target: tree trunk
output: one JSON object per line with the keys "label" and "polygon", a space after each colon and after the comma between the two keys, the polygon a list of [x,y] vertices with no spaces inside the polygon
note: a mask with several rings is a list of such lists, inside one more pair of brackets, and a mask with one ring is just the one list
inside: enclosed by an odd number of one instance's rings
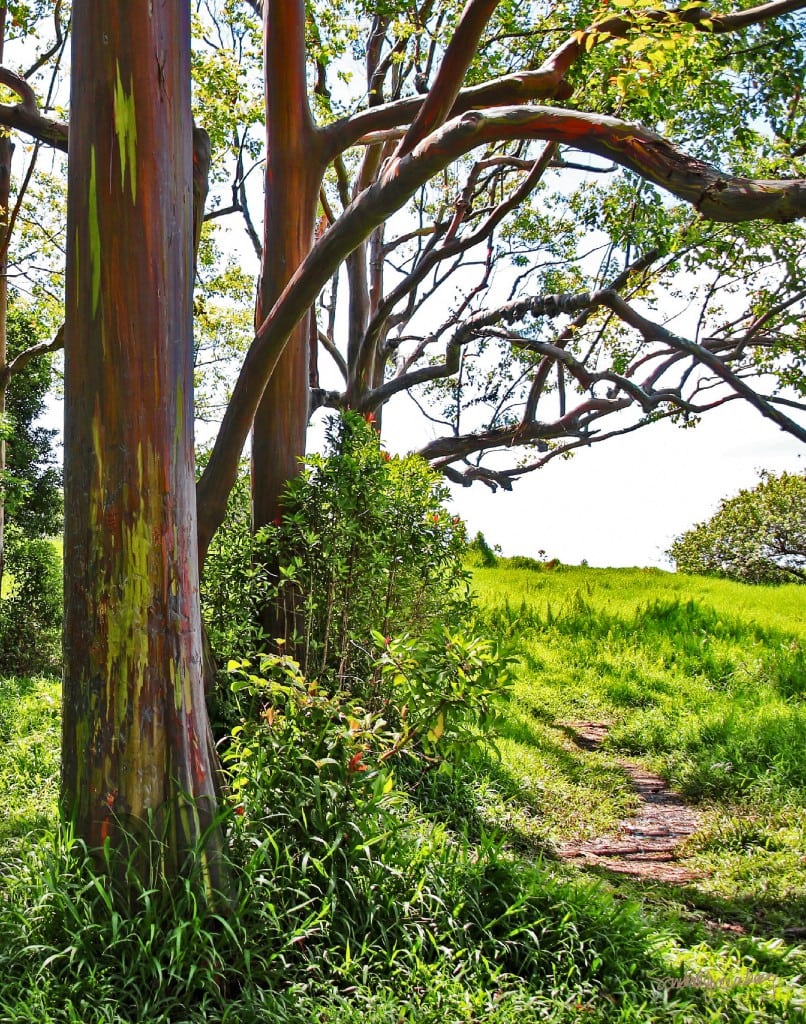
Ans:
{"label": "tree trunk", "polygon": [[[265,178],[265,216],[263,262],[258,289],[256,320],[259,326],[312,246],[319,191],[324,172],[318,136],[308,107],[304,41],[305,3],[298,0],[267,0],[264,6],[264,50],[266,89],[267,154]],[[256,529],[271,522],[279,513],[279,501],[285,482],[299,472],[299,458],[304,455],[309,412],[309,313],[296,325],[272,375],[255,416],[252,438],[252,481],[253,519]]]}
{"label": "tree trunk", "polygon": [[[62,805],[78,836],[95,850],[109,842],[113,851],[133,853],[139,871],[160,869],[168,879],[189,870],[193,850],[206,892],[221,888],[220,832],[216,829],[215,762],[203,692],[194,475],[192,385],[192,310],[193,222],[189,4],[180,0],[74,0],[73,11],[65,362],[65,635]],[[125,874],[125,856],[113,860],[113,873]]]}
{"label": "tree trunk", "polygon": [[4,431],[0,438],[0,592],[4,578],[6,561],[5,550],[7,445],[5,437],[5,426],[8,378],[5,372],[8,362],[7,334],[8,324],[8,247],[10,228],[10,198],[11,164],[14,147],[9,138],[0,136],[0,425]]}
{"label": "tree trunk", "polygon": [[[4,425],[6,410],[8,378],[5,372],[8,362],[7,339],[8,313],[8,249],[10,226],[11,163],[14,147],[8,135],[3,135],[0,139],[0,373],[2,377],[0,384],[0,426],[3,430],[0,440],[0,600],[2,600],[2,588],[6,565],[5,544],[7,448]],[[0,10],[0,65],[3,61],[7,9]]]}

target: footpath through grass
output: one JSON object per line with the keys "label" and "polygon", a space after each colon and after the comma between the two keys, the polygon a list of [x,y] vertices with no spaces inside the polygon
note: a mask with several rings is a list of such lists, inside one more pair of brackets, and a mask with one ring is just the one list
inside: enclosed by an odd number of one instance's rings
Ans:
{"label": "footpath through grass", "polygon": [[[731,996],[751,997],[736,973],[739,964],[770,991],[806,970],[806,836],[806,587],[755,587],[652,570],[518,569],[504,566],[474,571],[474,587],[496,630],[510,637],[521,655],[515,698],[498,745],[501,757],[482,784],[487,821],[503,829],[517,849],[551,851],[559,842],[605,834],[635,805],[635,794],[616,762],[616,755],[644,762],[700,807],[704,825],[680,852],[699,880],[684,886],[630,880],[596,869],[614,893],[639,899],[647,916],[673,930],[681,958],[702,981],[710,1003],[727,1014]],[[601,752],[585,752],[568,743],[568,724],[584,719],[606,723],[611,727]],[[802,1005],[804,990],[798,987],[784,1019]]]}
{"label": "footpath through grass", "polygon": [[[433,772],[392,792],[387,811],[377,800],[354,810],[349,844],[339,817],[336,839],[323,843],[297,796],[319,779],[300,743],[286,753],[288,823],[252,850],[238,852],[237,817],[228,824],[240,865],[226,914],[198,905],[191,891],[144,888],[131,915],[123,914],[101,879],[87,872],[55,834],[55,800],[58,778],[58,683],[54,680],[2,679],[0,693],[0,1024],[198,1024],[304,1022],[520,1024],[531,1022],[625,1024],[805,1021],[806,927],[806,588],[753,588],[641,570],[503,568],[475,570],[475,587],[492,629],[508,638],[519,658],[518,677],[495,754],[481,755],[449,776]],[[626,754],[657,769],[703,809],[704,826],[683,851],[700,879],[681,887],[582,870],[552,857],[559,842],[604,833],[630,812],[637,799],[614,758]],[[567,724],[584,718],[611,726],[604,750],[588,753],[568,743]],[[317,804],[326,829],[331,808]]]}

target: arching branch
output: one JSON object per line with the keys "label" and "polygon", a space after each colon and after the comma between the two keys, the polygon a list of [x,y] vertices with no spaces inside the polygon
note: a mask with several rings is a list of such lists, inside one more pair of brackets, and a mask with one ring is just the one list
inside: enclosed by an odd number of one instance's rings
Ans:
{"label": "arching branch", "polygon": [[688,156],[654,133],[611,117],[552,108],[508,107],[466,114],[449,122],[403,157],[392,161],[377,181],[361,193],[316,243],[261,324],[246,355],[205,472],[198,485],[200,549],[203,553],[225,514],[226,499],[237,474],[239,458],[259,402],[293,327],[309,308],[341,262],[384,220],[403,206],[422,184],[476,146],[503,139],[532,138],[562,143],[612,159],[697,207],[706,218],[724,221],[745,221],[764,218],[783,221],[806,216],[806,180],[758,181],[728,175],[703,162]]}

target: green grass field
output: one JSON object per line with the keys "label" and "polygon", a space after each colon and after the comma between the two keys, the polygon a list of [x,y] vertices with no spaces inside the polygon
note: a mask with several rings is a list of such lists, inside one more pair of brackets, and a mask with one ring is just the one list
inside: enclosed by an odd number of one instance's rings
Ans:
{"label": "green grass field", "polygon": [[[260,928],[297,929],[297,895],[285,919],[281,834],[272,868],[260,867],[256,883],[273,896],[258,914],[248,893],[226,925],[199,914],[192,925],[181,901],[129,929],[97,884],[59,875],[65,852],[50,853],[58,782],[59,690],[57,680],[0,680],[0,1021],[146,1023],[281,1021],[385,1022],[595,1022],[624,1024],[806,1021],[806,767],[806,587],[760,588],[644,570],[514,568],[503,563],[495,569],[474,569],[473,581],[483,619],[517,656],[516,682],[494,746],[450,775],[425,779],[405,832],[380,834],[366,854],[371,877],[350,882],[360,904],[331,907],[329,932],[320,922],[308,938],[311,966],[299,967],[303,947],[289,946],[293,954],[261,947]],[[702,813],[702,825],[681,852],[697,879],[682,885],[614,875],[599,866],[587,870],[555,860],[558,843],[605,834],[636,807],[636,795],[616,760],[626,756],[665,775]],[[611,728],[602,750],[586,752],[567,742],[570,722],[604,722]],[[256,985],[264,960],[275,964],[276,990]],[[300,894],[311,878],[294,875]],[[150,1016],[131,1007],[161,1006]]]}

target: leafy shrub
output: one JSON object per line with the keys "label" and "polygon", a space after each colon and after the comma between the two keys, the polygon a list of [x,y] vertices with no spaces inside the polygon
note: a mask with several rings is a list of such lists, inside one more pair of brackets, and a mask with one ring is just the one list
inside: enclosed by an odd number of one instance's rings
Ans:
{"label": "leafy shrub", "polygon": [[23,674],[52,671],[58,660],[60,630],[62,618],[62,570],[58,556],[52,544],[48,540],[26,537],[18,528],[8,525],[6,529],[6,567],[12,580],[11,591],[0,603],[0,672],[7,674]]}
{"label": "leafy shrub", "polygon": [[[421,458],[393,458],[381,449],[376,431],[358,415],[349,413],[330,422],[326,454],[308,456],[302,474],[288,484],[283,500],[283,515],[251,541],[248,535],[247,490],[243,485],[233,504],[231,517],[208,555],[203,586],[205,616],[213,649],[219,658],[243,656],[275,642],[300,665],[303,675],[328,679],[335,689],[366,693],[366,684],[377,685],[376,663],[381,652],[376,637],[424,633],[435,618],[454,625],[468,617],[472,607],[464,561],[466,545],[463,523],[446,510],[447,487]],[[267,638],[259,622],[267,605],[271,632]]]}
{"label": "leafy shrub", "polygon": [[464,629],[451,629],[442,623],[434,623],[426,633],[416,636],[405,634],[388,642],[381,662],[386,714],[399,725],[406,740],[413,741],[433,757],[462,756],[471,748],[488,739],[502,697],[508,693],[512,680],[510,666],[513,659],[504,655],[493,640],[472,634]]}
{"label": "leafy shrub", "polygon": [[[537,571],[544,571],[546,567],[546,560],[539,560],[529,556],[517,555],[505,559],[502,567],[514,569],[519,569]],[[552,567],[555,568],[556,562]],[[545,552],[540,553],[545,555]]]}
{"label": "leafy shrub", "polygon": [[[404,797],[395,790],[388,760],[397,748],[384,719],[340,694],[331,695],[301,675],[298,664],[286,656],[263,655],[255,672],[250,661],[232,662],[229,667],[234,676],[233,689],[242,714],[225,754],[225,764],[231,775],[231,791],[236,804],[236,837],[249,852],[250,841],[281,843],[285,854],[276,864],[277,905],[290,899],[289,908],[297,905],[303,892],[305,905],[320,929],[323,915],[333,923],[359,899],[360,875],[388,874],[391,885],[396,844],[390,838],[403,826],[394,813]],[[375,865],[379,844],[383,846],[386,866]]]}

